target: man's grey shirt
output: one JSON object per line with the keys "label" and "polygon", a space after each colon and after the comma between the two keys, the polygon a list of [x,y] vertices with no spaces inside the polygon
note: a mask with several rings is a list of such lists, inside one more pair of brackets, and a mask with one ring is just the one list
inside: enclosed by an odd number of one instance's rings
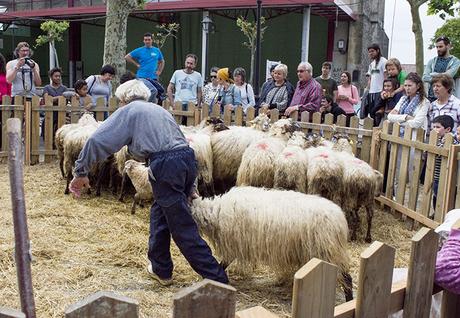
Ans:
{"label": "man's grey shirt", "polygon": [[136,100],[120,108],[116,111],[106,120],[101,125],[92,136],[88,139],[75,164],[74,174],[77,176],[87,176],[91,164],[105,159],[110,155],[120,150],[124,145],[128,145],[129,152],[134,156],[140,158],[147,158],[151,155],[158,152],[175,150],[188,146],[186,139],[171,114],[163,108],[155,104],[143,101]]}

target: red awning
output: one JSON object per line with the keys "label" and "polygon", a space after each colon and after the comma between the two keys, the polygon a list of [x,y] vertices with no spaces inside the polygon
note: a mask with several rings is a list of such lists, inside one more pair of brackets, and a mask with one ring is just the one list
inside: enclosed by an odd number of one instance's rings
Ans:
{"label": "red awning", "polygon": [[[150,2],[146,4],[143,10],[138,10],[132,13],[166,12],[212,10],[225,10],[255,8],[257,4],[255,0],[250,1],[246,0],[221,0],[217,1],[201,0],[171,0],[161,1],[155,2]],[[290,8],[310,6],[312,14],[323,16],[332,19],[338,18],[343,19],[357,19],[351,8],[341,0],[263,0],[262,3],[263,8]],[[61,19],[90,16],[104,16],[106,11],[105,6],[82,6],[80,7],[52,8],[7,12],[0,14],[0,22],[9,22],[13,20],[20,20],[34,17],[53,18],[57,18]]]}

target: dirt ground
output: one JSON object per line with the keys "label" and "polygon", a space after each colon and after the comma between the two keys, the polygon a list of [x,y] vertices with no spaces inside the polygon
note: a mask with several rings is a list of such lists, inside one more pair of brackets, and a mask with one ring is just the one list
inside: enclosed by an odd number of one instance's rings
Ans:
{"label": "dirt ground", "polygon": [[[25,168],[25,182],[26,204],[33,259],[32,267],[34,291],[38,317],[61,317],[68,306],[99,290],[108,290],[139,300],[141,317],[171,317],[172,296],[180,289],[200,280],[179,252],[176,246],[171,249],[175,265],[173,287],[161,287],[149,278],[146,270],[149,208],[138,208],[136,215],[130,215],[131,200],[120,204],[113,195],[106,193],[99,198],[86,195],[78,200],[64,194],[65,181],[60,177],[58,164],[42,164]],[[292,283],[280,283],[268,269],[260,268],[244,275],[231,266],[229,270],[230,284],[237,289],[237,309],[242,310],[257,305],[261,305],[283,317],[289,317],[291,303]],[[0,306],[20,309],[14,258],[14,239],[8,171],[6,164],[0,164],[0,223],[2,227],[0,234]],[[407,266],[410,250],[410,239],[415,232],[407,230],[404,224],[398,221],[386,212],[376,210],[374,222],[373,238],[397,248],[395,267]],[[360,241],[349,244],[352,257],[352,274],[356,288],[360,254],[369,244]]]}

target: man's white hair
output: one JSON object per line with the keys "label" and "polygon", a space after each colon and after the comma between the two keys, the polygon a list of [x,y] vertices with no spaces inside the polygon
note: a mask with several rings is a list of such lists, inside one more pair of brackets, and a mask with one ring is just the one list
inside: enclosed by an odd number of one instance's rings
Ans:
{"label": "man's white hair", "polygon": [[301,62],[298,66],[303,68],[311,74],[313,74],[313,69],[312,65],[308,62]]}
{"label": "man's white hair", "polygon": [[134,100],[139,99],[143,100],[148,101],[150,95],[150,91],[147,87],[141,80],[133,79],[122,84],[116,89],[115,95],[121,102],[125,104],[129,103]]}

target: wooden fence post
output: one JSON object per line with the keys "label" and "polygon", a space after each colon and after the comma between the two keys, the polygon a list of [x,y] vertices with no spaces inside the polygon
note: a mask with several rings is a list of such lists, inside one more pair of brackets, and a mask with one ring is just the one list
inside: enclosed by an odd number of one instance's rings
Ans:
{"label": "wooden fence post", "polygon": [[371,144],[370,158],[369,165],[374,169],[378,169],[378,165],[379,159],[378,155],[380,148],[380,141],[381,143],[380,137],[381,129],[377,127],[373,128]]}
{"label": "wooden fence post", "polygon": [[417,232],[412,239],[411,255],[410,259],[405,297],[403,315],[404,318],[416,317],[419,318],[428,318],[430,313],[436,258],[438,242],[438,234],[432,230],[424,227]]}
{"label": "wooden fence post", "polygon": [[394,264],[395,249],[380,242],[376,241],[361,254],[358,291],[357,292],[355,318],[365,318],[369,317],[378,318],[387,318],[390,304],[390,300],[392,280],[392,276]]}
{"label": "wooden fence post", "polygon": [[[406,190],[407,179],[410,167],[410,163],[409,159],[411,146],[402,146],[401,155],[401,159],[399,165],[399,174],[398,185],[396,195],[396,200],[399,204],[404,205],[405,196]],[[404,137],[403,137],[405,141],[410,142],[412,135],[412,127],[405,127],[404,132]],[[404,222],[407,218],[405,214],[401,214],[401,218]]]}
{"label": "wooden fence post", "polygon": [[270,119],[271,123],[273,123],[279,120],[279,118],[280,114],[278,109],[276,107],[275,109],[271,109],[270,112]]}
{"label": "wooden fence post", "polygon": [[[31,124],[32,120],[31,103],[29,102],[24,102],[25,115],[24,118],[25,122],[23,135],[24,137],[24,164],[26,165],[30,165],[31,159]],[[17,100],[16,97],[20,97],[16,95],[15,100],[15,104]]]}
{"label": "wooden fence post", "polygon": [[226,105],[225,107],[224,105],[224,110],[223,119],[224,123],[226,126],[230,126],[232,121],[232,107],[230,105]]}
{"label": "wooden fence post", "polygon": [[[173,106],[173,110],[178,111],[182,111],[182,102],[178,101],[176,101]],[[182,123],[182,115],[174,115],[174,117],[176,121],[177,124],[181,125]]]}
{"label": "wooden fence post", "polygon": [[213,104],[211,116],[216,118],[220,118],[221,117],[220,110],[220,105],[216,104],[214,106]]}
{"label": "wooden fence post", "polygon": [[0,308],[0,318],[26,318],[26,315],[23,313],[19,311],[7,308],[1,307]]}
{"label": "wooden fence post", "polygon": [[333,317],[334,313],[335,297],[337,274],[337,267],[329,263],[314,258],[295,273],[294,282],[292,304],[292,318],[301,318],[305,317],[314,318],[326,318]]}
{"label": "wooden fence post", "polygon": [[[434,174],[435,160],[436,155],[434,153],[428,152],[426,162],[426,170],[424,183],[423,187],[422,198],[421,214],[426,217],[428,217],[430,213],[432,202],[431,203],[432,194],[432,190],[433,180]],[[437,142],[438,135],[436,131],[433,131],[430,133],[429,144],[436,146]]]}
{"label": "wooden fence post", "polygon": [[58,116],[57,129],[58,129],[64,125],[65,123],[66,125],[66,108],[67,100],[63,97],[62,96],[58,98]]}
{"label": "wooden fence post", "polygon": [[[448,170],[449,166],[449,156],[445,157],[441,157],[441,161],[440,174],[438,182],[437,203],[436,201],[434,221],[442,223],[444,219],[444,216],[447,211],[444,210],[444,206],[446,197],[446,188],[450,174]],[[453,143],[453,134],[445,134],[445,140],[443,148],[449,150],[450,150]]]}
{"label": "wooden fence post", "polygon": [[52,153],[53,149],[54,123],[53,121],[54,117],[53,102],[53,98],[50,96],[45,96],[45,122],[42,128],[42,134],[44,138],[45,153],[44,154],[46,164],[53,161],[54,157]]}
{"label": "wooden fence post", "polygon": [[444,201],[444,205],[443,210],[444,214],[451,210],[455,208],[455,197],[457,185],[458,165],[458,156],[460,152],[460,145],[452,145],[449,154],[449,167],[448,169],[449,173],[448,182],[446,190],[446,197]]}
{"label": "wooden fence post", "polygon": [[65,312],[65,318],[133,318],[139,318],[139,306],[137,301],[124,296],[117,295],[111,292],[100,291],[68,307]]}
{"label": "wooden fence post", "polygon": [[255,117],[255,108],[253,107],[248,107],[246,111],[246,118],[245,123],[246,121],[246,125],[247,127],[247,122],[253,120]]}
{"label": "wooden fence post", "polygon": [[181,290],[174,295],[173,300],[173,318],[194,318],[198,317],[203,318],[211,318],[215,317],[224,318],[235,318],[236,289],[231,286],[216,282],[205,278],[204,280]]}
{"label": "wooden fence post", "polygon": [[[372,141],[372,136],[363,136],[362,139],[362,149],[370,149]],[[369,118],[365,118],[364,121],[364,126],[363,128],[367,130],[372,130],[373,128],[373,119]],[[361,153],[360,159],[364,161],[369,163],[370,161],[370,152],[365,151]]]}
{"label": "wooden fence post", "polygon": [[264,308],[260,306],[256,306],[248,309],[236,312],[235,318],[279,318],[278,316],[272,313]]}
{"label": "wooden fence post", "polygon": [[243,126],[243,117],[244,113],[242,107],[237,107],[235,111],[235,126]]}
{"label": "wooden fence post", "polygon": [[[410,180],[410,188],[409,195],[408,208],[414,211],[416,211],[418,195],[419,195],[419,189],[420,185],[419,181],[422,167],[422,158],[423,152],[417,148],[415,148],[413,161],[414,165],[413,175],[412,176],[412,180]],[[420,128],[416,130],[416,141],[423,142],[425,131]],[[418,226],[418,222],[414,222],[414,226]]]}
{"label": "wooden fence post", "polygon": [[187,115],[186,118],[186,125],[188,126],[192,126],[197,125],[200,123],[195,121],[195,111],[197,107],[196,106],[193,102],[189,102],[187,106],[187,111],[192,112],[194,113],[191,116]]}
{"label": "wooden fence post", "polygon": [[[352,134],[348,136],[352,142],[352,147],[353,153],[357,158],[358,152],[358,134]],[[352,116],[350,120],[350,128],[354,128],[359,129],[359,118],[356,116]],[[369,154],[369,160],[365,162],[370,162],[370,152]],[[365,154],[363,153],[359,155],[361,157]],[[368,148],[362,148],[365,149],[370,149]]]}
{"label": "wooden fence post", "polygon": [[[40,98],[37,96],[33,96],[31,103],[31,118],[30,133],[27,133],[28,136],[29,134],[31,139],[30,162],[31,165],[37,164],[39,161],[39,156],[40,134],[40,129],[39,125],[40,121],[40,115],[39,111],[40,103]],[[44,129],[42,125],[42,134]],[[30,103],[29,101],[25,104]]]}

